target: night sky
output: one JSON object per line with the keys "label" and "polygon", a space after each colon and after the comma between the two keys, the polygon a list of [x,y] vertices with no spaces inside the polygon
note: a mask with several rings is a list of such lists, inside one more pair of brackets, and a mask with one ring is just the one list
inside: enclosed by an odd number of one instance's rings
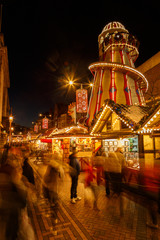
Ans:
{"label": "night sky", "polygon": [[31,126],[31,123],[37,119],[39,113],[47,111],[54,107],[54,103],[69,103],[76,100],[74,92],[67,92],[67,89],[62,88],[63,84],[63,80],[68,73],[80,82],[87,82],[93,78],[88,68],[89,64],[98,60],[98,36],[105,25],[112,21],[118,21],[122,23],[130,33],[136,36],[140,42],[139,56],[136,62],[136,67],[151,57],[159,51],[159,32],[160,28],[159,13],[159,7],[156,5],[157,1],[90,1],[60,1],[51,0],[39,1],[35,0],[29,1],[3,0],[3,10],[2,31],[4,34],[5,44],[8,48],[10,79],[11,86],[9,90],[10,103],[16,123],[26,126]]}

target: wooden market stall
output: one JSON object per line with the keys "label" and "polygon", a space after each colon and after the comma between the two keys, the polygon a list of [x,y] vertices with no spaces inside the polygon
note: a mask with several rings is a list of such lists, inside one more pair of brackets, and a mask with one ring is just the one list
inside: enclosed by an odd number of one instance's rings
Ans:
{"label": "wooden market stall", "polygon": [[72,152],[74,147],[78,151],[77,156],[81,162],[81,166],[83,170],[84,168],[84,162],[89,160],[88,159],[92,156],[92,154],[94,147],[94,137],[93,137],[88,134],[88,130],[86,127],[74,125],[72,126],[61,129],[57,129],[52,132],[49,136],[50,139],[52,139],[52,152],[58,152],[62,154],[63,156],[63,161],[67,163],[69,162],[69,156]]}

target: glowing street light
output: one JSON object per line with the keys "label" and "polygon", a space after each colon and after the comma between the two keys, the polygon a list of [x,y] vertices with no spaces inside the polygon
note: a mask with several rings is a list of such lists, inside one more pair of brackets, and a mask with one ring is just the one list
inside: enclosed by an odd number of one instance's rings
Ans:
{"label": "glowing street light", "polygon": [[71,87],[81,86],[81,90],[82,89],[84,85],[88,87],[89,89],[89,87],[93,87],[93,83],[92,82],[86,83],[78,83],[72,80],[69,80],[67,85]]}
{"label": "glowing street light", "polygon": [[13,117],[12,114],[9,116],[9,147],[11,144],[11,132],[13,131],[12,128]]}
{"label": "glowing street light", "polygon": [[69,82],[69,85],[73,85],[74,83],[71,79]]}

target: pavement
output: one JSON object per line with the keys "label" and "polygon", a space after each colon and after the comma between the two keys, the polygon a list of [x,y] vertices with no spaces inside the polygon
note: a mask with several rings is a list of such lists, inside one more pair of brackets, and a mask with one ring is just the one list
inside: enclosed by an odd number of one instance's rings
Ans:
{"label": "pavement", "polygon": [[[130,199],[129,194],[123,193],[122,199],[123,199],[124,212],[123,216],[120,216],[120,198],[116,196],[109,198],[106,197],[105,193],[105,189],[103,185],[97,187],[98,201],[98,205],[99,211],[92,209],[91,204],[85,205],[84,202],[84,173],[81,173],[78,185],[78,195],[82,197],[82,200],[73,205],[70,201],[70,193],[71,179],[67,174],[64,180],[60,182],[59,191],[59,202],[57,210],[57,217],[53,214],[55,210],[54,206],[50,206],[46,199],[40,198],[40,195],[37,202],[32,202],[32,196],[29,196],[28,203],[28,210],[35,233],[36,239],[39,240],[66,240],[108,240],[160,240],[160,229],[154,229],[146,226],[146,222],[150,220],[150,217],[143,201],[139,204],[137,200],[139,197],[136,195]],[[158,215],[158,223],[160,227],[160,215]]]}

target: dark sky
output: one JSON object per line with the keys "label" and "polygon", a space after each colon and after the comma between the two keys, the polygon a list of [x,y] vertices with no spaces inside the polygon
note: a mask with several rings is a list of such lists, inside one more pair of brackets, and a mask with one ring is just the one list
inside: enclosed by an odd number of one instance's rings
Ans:
{"label": "dark sky", "polygon": [[29,1],[3,0],[3,14],[2,31],[4,34],[5,44],[8,48],[9,65],[11,86],[9,92],[10,104],[12,108],[16,123],[27,126],[31,126],[31,123],[37,119],[39,113],[46,111],[53,107],[55,103],[61,102],[68,103],[75,100],[75,93],[67,93],[67,90],[61,89],[62,81],[65,77],[66,73],[74,73],[74,78],[78,78],[80,82],[87,82],[92,77],[88,69],[88,65],[93,62],[98,60],[98,36],[106,24],[112,21],[120,21],[129,31],[129,32],[136,36],[140,42],[139,57],[136,62],[136,66],[141,64],[159,51],[159,33],[160,29],[159,12],[159,7],[156,5],[157,1],[106,1],[87,1],[51,0],[39,1],[35,0]]}

